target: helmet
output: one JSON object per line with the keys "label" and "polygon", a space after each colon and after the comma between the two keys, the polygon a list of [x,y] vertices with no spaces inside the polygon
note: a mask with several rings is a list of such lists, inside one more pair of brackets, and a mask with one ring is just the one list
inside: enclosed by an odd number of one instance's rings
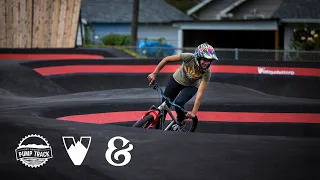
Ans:
{"label": "helmet", "polygon": [[[194,57],[196,60],[197,65],[199,65],[200,61],[200,59],[204,58],[205,59],[210,60],[210,64],[213,60],[218,60],[218,59],[215,52],[213,47],[207,43],[202,43],[204,44],[200,44],[195,50]],[[209,65],[207,68],[208,68],[211,66]]]}

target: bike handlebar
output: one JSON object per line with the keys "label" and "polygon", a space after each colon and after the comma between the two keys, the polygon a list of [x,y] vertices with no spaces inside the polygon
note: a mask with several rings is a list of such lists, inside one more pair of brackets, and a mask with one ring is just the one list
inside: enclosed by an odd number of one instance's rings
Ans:
{"label": "bike handlebar", "polygon": [[160,84],[158,84],[154,82],[153,85],[153,89],[157,89],[161,92],[160,93],[164,99],[172,105],[181,109],[185,114],[189,112],[185,110],[185,109],[171,101],[170,100],[169,98],[164,95],[163,91],[159,85]]}

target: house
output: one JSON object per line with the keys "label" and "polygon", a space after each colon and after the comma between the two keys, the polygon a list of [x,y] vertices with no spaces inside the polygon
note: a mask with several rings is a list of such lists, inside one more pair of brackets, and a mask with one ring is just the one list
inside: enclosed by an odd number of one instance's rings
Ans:
{"label": "house", "polygon": [[[273,17],[279,19],[279,27],[284,30],[283,31],[283,39],[280,40],[284,42],[284,49],[287,50],[291,49],[290,46],[291,38],[292,40],[294,30],[299,27],[304,25],[308,25],[310,27],[315,27],[320,28],[320,1],[318,0],[309,0],[305,1],[297,0],[283,0],[283,1],[279,8],[273,13]],[[320,33],[319,36],[320,38]]]}
{"label": "house", "polygon": [[[178,48],[185,47],[194,47],[202,42],[207,42],[218,48],[266,49],[274,50],[275,49],[290,49],[291,40],[293,36],[294,29],[304,24],[313,25],[320,24],[320,4],[319,0],[270,0],[266,1],[260,0],[202,0],[195,6],[188,10],[186,14],[166,3],[165,0],[140,0],[138,38],[142,39],[146,38],[151,39],[165,38],[168,43]],[[82,0],[81,13],[81,25],[86,24],[93,28],[100,37],[113,33],[131,35],[131,28],[132,0],[110,0],[106,1],[98,0]]]}
{"label": "house", "polygon": [[[81,22],[95,30],[95,33],[101,38],[111,33],[116,34],[131,35],[131,30],[132,14],[133,0],[82,0],[81,9]],[[168,4],[163,0],[140,0],[139,6],[138,33],[138,39],[142,40],[146,38],[156,40],[160,38],[165,38],[167,44],[177,47],[179,41],[178,38],[178,28],[172,26],[172,21],[190,21],[193,19],[174,7]],[[94,38],[92,35],[91,38],[94,42]],[[79,33],[81,30],[79,27]]]}
{"label": "house", "polygon": [[266,1],[260,0],[205,0],[187,11],[188,15],[196,19],[188,22],[174,22],[173,26],[179,28],[179,39],[183,39],[183,41],[179,41],[178,46],[194,46],[201,42],[206,41],[220,48],[238,48],[261,49],[290,49],[290,43],[293,33],[293,29],[304,23],[311,25],[320,23],[320,0],[309,0],[305,1],[299,0],[270,0]]}

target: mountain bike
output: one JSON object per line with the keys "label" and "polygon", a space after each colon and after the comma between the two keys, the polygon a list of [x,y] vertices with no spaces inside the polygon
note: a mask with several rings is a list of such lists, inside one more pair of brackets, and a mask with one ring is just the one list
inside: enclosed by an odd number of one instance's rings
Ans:
{"label": "mountain bike", "polygon": [[[157,107],[153,104],[150,109],[143,115],[141,119],[136,122],[133,126],[133,127],[149,129],[156,129],[166,131],[171,131],[173,125],[178,123],[177,118],[175,117],[170,109],[167,104],[168,103],[175,107],[176,107],[180,108],[186,115],[187,111],[186,110],[173,102],[167,97],[164,95],[163,91],[159,85],[160,84],[158,84],[154,82],[153,85],[153,89],[157,90],[160,93],[164,100],[161,105]],[[198,118],[196,115],[193,119],[187,118],[185,119],[186,125],[182,130],[184,132],[194,132],[197,126],[198,122]],[[167,123],[163,113],[167,111],[171,119],[169,123]],[[189,127],[190,125],[190,128],[186,128]]]}

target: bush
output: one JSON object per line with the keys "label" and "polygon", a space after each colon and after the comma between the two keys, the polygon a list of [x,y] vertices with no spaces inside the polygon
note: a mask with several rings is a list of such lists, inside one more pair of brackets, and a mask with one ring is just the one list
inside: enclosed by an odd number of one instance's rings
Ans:
{"label": "bush", "polygon": [[92,44],[88,44],[86,45],[85,46],[85,47],[100,48],[114,48],[125,52],[137,58],[146,59],[147,57],[143,55],[139,54],[132,50],[128,48],[124,47],[110,46],[106,45]]}
{"label": "bush", "polygon": [[291,47],[296,50],[320,50],[320,27],[314,27],[306,25],[298,27],[294,29],[293,30],[293,38],[291,42]]}
{"label": "bush", "polygon": [[101,41],[102,41],[104,45],[117,46],[129,46],[131,42],[131,36],[129,35],[112,34],[110,34],[106,36],[105,35],[102,39],[101,37]]}

